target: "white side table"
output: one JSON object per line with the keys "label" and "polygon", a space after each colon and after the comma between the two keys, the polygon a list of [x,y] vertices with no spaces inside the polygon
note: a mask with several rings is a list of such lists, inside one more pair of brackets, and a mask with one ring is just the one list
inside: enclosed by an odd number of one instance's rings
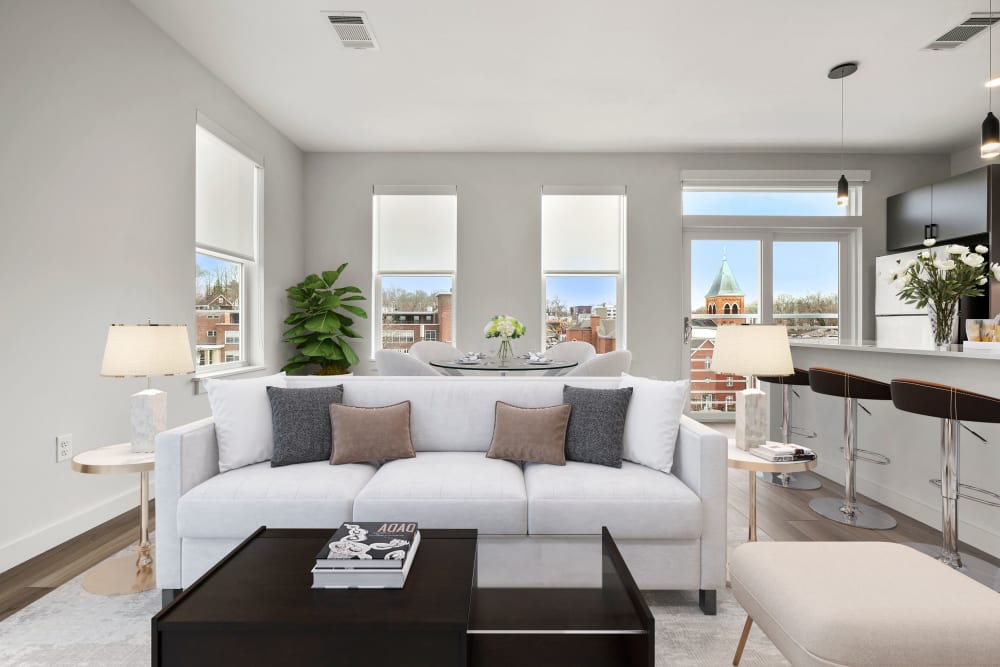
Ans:
{"label": "white side table", "polygon": [[91,570],[84,578],[83,585],[89,592],[106,595],[125,594],[149,590],[155,587],[155,569],[148,533],[149,474],[154,468],[154,452],[140,453],[132,452],[130,442],[97,448],[73,456],[71,464],[73,470],[83,473],[96,474],[121,473],[140,473],[140,531],[138,555],[134,562],[130,556],[108,559]]}
{"label": "white side table", "polygon": [[[728,451],[728,468],[745,470],[749,472],[748,491],[749,542],[757,541],[757,518],[756,513],[757,505],[756,494],[757,472],[774,473],[783,473],[802,472],[815,469],[818,458],[806,461],[782,462],[773,462],[756,456],[735,446],[735,440],[730,437]],[[783,444],[769,441],[768,444]]]}

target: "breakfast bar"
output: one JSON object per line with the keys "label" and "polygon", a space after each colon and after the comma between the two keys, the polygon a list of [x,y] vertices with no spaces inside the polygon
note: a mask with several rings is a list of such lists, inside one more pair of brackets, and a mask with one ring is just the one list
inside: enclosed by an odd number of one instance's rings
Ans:
{"label": "breakfast bar", "polygon": [[[939,420],[896,410],[891,401],[861,401],[858,419],[859,447],[883,453],[890,462],[883,466],[860,461],[857,467],[857,491],[936,529],[941,525],[941,489],[928,481],[941,476]],[[792,340],[791,345],[794,364],[799,368],[821,367],[838,369],[886,382],[901,378],[928,381],[994,396],[1000,393],[1000,354],[984,351],[963,352],[960,345],[948,351],[879,347],[870,342],[834,343]],[[816,433],[816,437],[801,442],[818,452],[817,474],[842,484],[845,466],[842,452],[844,424],[843,410],[836,400],[801,387],[794,398],[793,425]],[[963,484],[995,491],[1000,485],[1000,424],[967,424],[975,433],[963,429],[960,468]],[[963,541],[992,554],[1000,554],[1000,509],[988,503],[960,501],[959,530]],[[777,440],[781,407],[780,392],[771,392],[771,435]]]}

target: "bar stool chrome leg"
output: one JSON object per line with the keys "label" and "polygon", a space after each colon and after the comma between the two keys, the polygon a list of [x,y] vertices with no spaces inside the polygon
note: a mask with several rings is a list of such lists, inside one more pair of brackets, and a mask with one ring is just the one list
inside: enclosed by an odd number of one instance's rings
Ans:
{"label": "bar stool chrome leg", "polygon": [[844,450],[846,467],[845,482],[845,499],[829,498],[819,498],[811,500],[809,505],[812,510],[824,517],[845,525],[874,530],[886,530],[894,528],[897,524],[896,520],[886,512],[866,504],[856,502],[856,466],[858,449],[857,444],[857,399],[845,398],[845,415],[844,428],[845,446]]}
{"label": "bar stool chrome leg", "polygon": [[[795,490],[815,490],[821,488],[821,481],[814,476],[807,473],[773,473],[757,472],[757,480],[784,488]],[[791,385],[782,384],[782,396],[783,402],[781,431],[784,444],[790,443],[792,430],[791,421],[791,395],[792,389]]]}
{"label": "bar stool chrome leg", "polygon": [[[929,481],[941,487],[942,501],[942,542],[941,546],[921,543],[909,544],[914,548],[940,561],[995,590],[1000,591],[1000,570],[991,563],[971,555],[959,553],[958,526],[958,499],[963,498],[1000,508],[1000,495],[980,488],[961,484],[959,478],[961,421],[942,418],[941,439],[941,479]],[[978,495],[963,494],[963,489],[968,489]]]}

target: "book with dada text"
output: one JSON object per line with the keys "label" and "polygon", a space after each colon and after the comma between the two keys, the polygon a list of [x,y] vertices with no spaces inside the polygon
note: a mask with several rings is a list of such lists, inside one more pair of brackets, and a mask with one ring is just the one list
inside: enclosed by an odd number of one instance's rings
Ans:
{"label": "book with dada text", "polygon": [[402,569],[409,553],[416,548],[417,524],[412,522],[346,522],[340,527],[316,557],[316,567],[320,569],[383,570],[397,570]]}
{"label": "book with dada text", "polygon": [[421,539],[418,531],[414,536],[412,546],[399,569],[377,568],[366,569],[356,568],[338,568],[314,567],[311,572],[313,576],[312,589],[403,589]]}

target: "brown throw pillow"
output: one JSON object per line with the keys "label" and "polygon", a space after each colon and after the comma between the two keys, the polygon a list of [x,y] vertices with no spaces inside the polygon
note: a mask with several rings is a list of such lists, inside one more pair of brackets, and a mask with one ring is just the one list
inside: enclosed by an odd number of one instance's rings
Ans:
{"label": "brown throw pillow", "polygon": [[358,407],[335,404],[330,405],[333,448],[331,464],[341,464],[415,457],[410,431],[410,400],[384,407]]}
{"label": "brown throw pillow", "polygon": [[523,408],[510,405],[501,401],[497,401],[495,411],[495,423],[492,441],[486,457],[493,458],[561,465],[566,464],[565,451],[566,435],[571,409],[569,404],[540,408]]}

